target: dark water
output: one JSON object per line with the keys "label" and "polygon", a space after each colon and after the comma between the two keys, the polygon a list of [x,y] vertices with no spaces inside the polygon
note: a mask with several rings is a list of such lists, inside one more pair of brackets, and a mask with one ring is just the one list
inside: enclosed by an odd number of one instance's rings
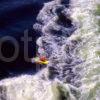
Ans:
{"label": "dark water", "polygon": [[[34,56],[36,52],[36,48],[35,41],[39,34],[35,34],[37,33],[33,30],[33,24],[35,23],[36,17],[39,11],[42,7],[44,2],[44,0],[12,0],[0,0],[0,40],[3,37],[7,36],[11,36],[17,40],[19,44],[20,49],[18,50],[20,51],[18,56],[17,59],[12,62],[8,63],[3,61],[0,59],[0,78],[6,77],[9,76],[9,72],[12,73],[23,73],[29,71],[29,70],[34,71],[35,69],[35,65],[30,63],[25,62],[24,57],[23,48],[24,50],[24,45],[22,41],[20,41],[20,38],[24,35],[24,31],[27,30],[29,31],[29,36],[31,36],[33,40],[34,41],[29,44],[29,55],[30,57]],[[1,48],[2,52],[4,56],[8,57],[12,56],[13,51],[14,53],[14,48],[12,44],[7,41],[6,41]]]}

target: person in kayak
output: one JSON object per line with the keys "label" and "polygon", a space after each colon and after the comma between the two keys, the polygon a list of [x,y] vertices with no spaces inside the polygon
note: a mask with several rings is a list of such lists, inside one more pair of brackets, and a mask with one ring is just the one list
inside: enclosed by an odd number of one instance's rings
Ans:
{"label": "person in kayak", "polygon": [[41,64],[47,65],[49,62],[45,56],[37,57],[39,56],[32,58],[32,63]]}

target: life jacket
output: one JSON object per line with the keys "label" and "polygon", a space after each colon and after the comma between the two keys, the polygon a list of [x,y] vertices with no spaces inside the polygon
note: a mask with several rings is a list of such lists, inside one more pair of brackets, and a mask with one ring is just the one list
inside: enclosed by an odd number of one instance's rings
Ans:
{"label": "life jacket", "polygon": [[40,61],[47,61],[47,58],[45,56],[41,56],[43,57],[40,57]]}

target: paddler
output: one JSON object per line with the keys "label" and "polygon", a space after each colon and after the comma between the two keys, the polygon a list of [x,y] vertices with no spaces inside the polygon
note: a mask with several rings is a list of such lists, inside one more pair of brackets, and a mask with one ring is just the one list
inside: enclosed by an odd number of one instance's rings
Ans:
{"label": "paddler", "polygon": [[41,64],[47,65],[49,62],[45,56],[40,56],[42,57],[36,57],[32,58],[32,63]]}

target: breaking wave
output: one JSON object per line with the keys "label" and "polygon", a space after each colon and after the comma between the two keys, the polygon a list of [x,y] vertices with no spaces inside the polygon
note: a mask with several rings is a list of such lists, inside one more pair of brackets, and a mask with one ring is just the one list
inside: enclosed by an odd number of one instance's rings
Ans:
{"label": "breaking wave", "polygon": [[50,63],[46,66],[35,75],[31,76],[27,75],[25,75],[15,78],[3,80],[0,83],[0,100],[100,100],[100,46],[100,36],[99,31],[100,33],[99,27],[100,23],[100,4],[99,0],[93,1],[95,0],[72,0],[68,2],[68,0],[55,0],[44,4],[44,6],[37,16],[37,23],[33,25],[33,28],[37,31],[41,33],[41,37],[38,38],[37,42],[38,48],[38,52],[41,57],[45,53],[41,52],[43,47],[44,48],[46,57],[48,58],[49,62]]}

